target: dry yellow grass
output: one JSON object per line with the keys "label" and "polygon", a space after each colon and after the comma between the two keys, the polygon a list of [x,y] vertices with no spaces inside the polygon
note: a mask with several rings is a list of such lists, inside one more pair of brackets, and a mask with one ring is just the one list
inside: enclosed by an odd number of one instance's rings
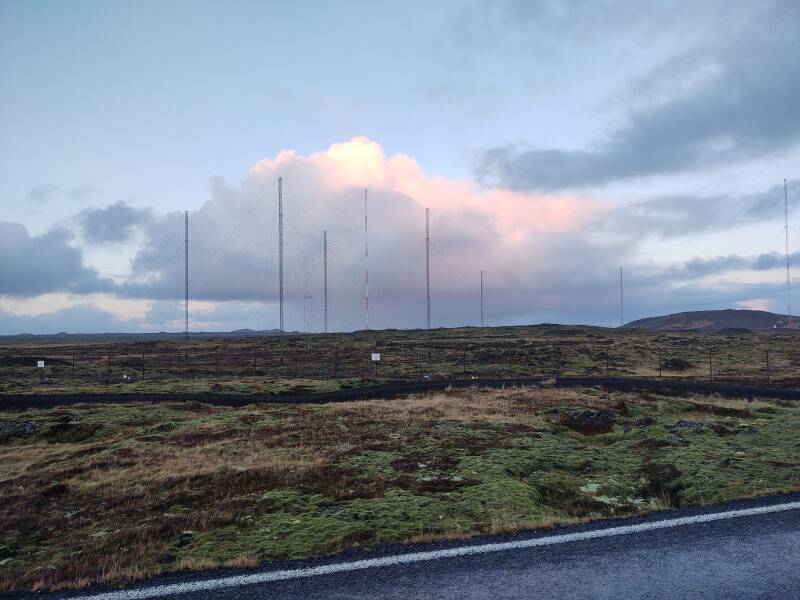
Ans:
{"label": "dry yellow grass", "polygon": [[356,412],[366,412],[376,419],[402,425],[429,419],[442,419],[454,421],[466,421],[479,420],[497,423],[529,423],[536,421],[545,424],[536,414],[537,410],[566,403],[579,405],[600,403],[597,396],[580,391],[546,387],[532,388],[510,388],[504,389],[483,389],[449,390],[444,392],[387,401],[377,400],[339,403],[328,406],[325,413],[336,415],[344,415]]}

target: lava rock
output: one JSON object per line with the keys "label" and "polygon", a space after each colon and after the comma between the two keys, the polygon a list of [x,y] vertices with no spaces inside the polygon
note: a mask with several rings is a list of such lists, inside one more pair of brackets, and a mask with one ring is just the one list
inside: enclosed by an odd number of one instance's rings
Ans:
{"label": "lava rock", "polygon": [[595,435],[611,432],[614,422],[614,416],[612,412],[605,410],[596,410],[585,408],[569,408],[567,409],[562,409],[554,419],[555,422],[570,428],[585,435]]}
{"label": "lava rock", "polygon": [[692,368],[693,364],[689,361],[685,359],[677,357],[671,357],[664,360],[662,364],[663,368],[670,371],[685,371]]}

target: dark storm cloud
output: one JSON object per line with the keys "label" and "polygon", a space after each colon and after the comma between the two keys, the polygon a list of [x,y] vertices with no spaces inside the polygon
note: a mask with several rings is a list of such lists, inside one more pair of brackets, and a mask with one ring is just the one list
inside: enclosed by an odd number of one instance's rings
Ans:
{"label": "dark storm cloud", "polygon": [[[796,65],[800,52],[800,3],[787,1],[764,4],[747,30],[731,39],[723,39],[670,58],[645,81],[639,83],[636,94],[628,98],[630,105],[623,123],[591,147],[574,150],[508,145],[488,149],[477,158],[475,176],[484,183],[519,189],[545,190],[600,184],[631,177],[666,174],[778,154],[795,147],[800,139],[800,72]],[[676,91],[667,90],[651,98],[641,90],[664,88],[660,78],[673,82]],[[681,80],[681,72],[700,79],[689,84]]]}
{"label": "dark storm cloud", "polygon": [[[782,226],[784,214],[784,188],[781,183],[760,193],[737,196],[733,195],[707,196],[662,196],[623,206],[606,214],[596,223],[603,231],[641,237],[650,236],[672,238],[713,231],[721,231],[756,223],[772,221]],[[790,212],[800,208],[800,186],[793,181],[788,183],[788,200]]]}
{"label": "dark storm cloud", "polygon": [[97,271],[83,266],[81,250],[69,246],[70,236],[65,230],[53,229],[40,236],[31,236],[25,227],[17,223],[0,222],[0,295],[29,296],[51,292],[91,293],[111,290],[111,281],[99,277]]}
{"label": "dark storm cloud", "polygon": [[129,206],[123,200],[102,208],[87,208],[80,212],[76,218],[87,241],[91,243],[100,244],[116,243],[128,240],[137,228],[149,223],[153,220],[152,211],[145,209],[139,209]]}

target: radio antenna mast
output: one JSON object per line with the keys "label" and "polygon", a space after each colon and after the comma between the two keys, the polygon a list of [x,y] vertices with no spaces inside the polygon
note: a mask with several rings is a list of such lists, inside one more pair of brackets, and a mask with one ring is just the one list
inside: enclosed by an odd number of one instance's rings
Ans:
{"label": "radio antenna mast", "polygon": [[431,323],[430,300],[430,244],[429,221],[429,208],[426,208],[426,301],[427,329],[430,330]]}
{"label": "radio antenna mast", "polygon": [[326,229],[323,233],[323,254],[324,288],[324,333],[328,333],[328,288],[327,265],[327,232]]}
{"label": "radio antenna mast", "polygon": [[787,326],[791,325],[792,318],[791,303],[791,290],[790,267],[789,240],[788,200],[788,194],[787,181],[784,177],[784,187],[785,231],[786,273],[787,301]]}
{"label": "radio antenna mast", "polygon": [[185,213],[185,253],[184,257],[185,293],[185,328],[184,332],[187,342],[189,338],[189,213],[188,209]]}
{"label": "radio antenna mast", "polygon": [[369,322],[369,265],[368,242],[368,211],[367,188],[364,188],[364,217],[365,249],[365,314],[366,330],[370,329]]}
{"label": "radio antenna mast", "polygon": [[284,333],[284,251],[283,228],[283,213],[282,190],[282,177],[278,177],[278,226],[279,258],[279,329],[281,334]]}
{"label": "radio antenna mast", "polygon": [[622,328],[624,325],[624,304],[623,281],[623,270],[621,265],[619,270],[620,276],[620,327]]}
{"label": "radio antenna mast", "polygon": [[480,324],[482,328],[484,325],[484,311],[483,288],[483,268],[480,271]]}
{"label": "radio antenna mast", "polygon": [[[313,324],[313,296],[309,294],[305,294],[303,297],[303,311],[304,333],[311,333]],[[306,301],[308,301],[308,310],[307,305]]]}

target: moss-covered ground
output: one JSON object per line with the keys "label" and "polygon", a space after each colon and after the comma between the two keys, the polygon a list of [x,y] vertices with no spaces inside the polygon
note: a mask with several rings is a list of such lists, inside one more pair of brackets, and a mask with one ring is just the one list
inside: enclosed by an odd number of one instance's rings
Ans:
{"label": "moss-covered ground", "polygon": [[188,403],[71,406],[67,408],[0,413],[0,590],[75,588],[98,582],[122,582],[176,569],[255,565],[262,560],[320,555],[360,545],[466,536],[481,532],[501,532],[800,489],[800,406],[766,399],[751,403],[708,396],[682,398],[654,393],[609,393],[601,389],[562,390],[547,388],[464,390],[402,399],[313,406],[253,405],[235,409]]}

